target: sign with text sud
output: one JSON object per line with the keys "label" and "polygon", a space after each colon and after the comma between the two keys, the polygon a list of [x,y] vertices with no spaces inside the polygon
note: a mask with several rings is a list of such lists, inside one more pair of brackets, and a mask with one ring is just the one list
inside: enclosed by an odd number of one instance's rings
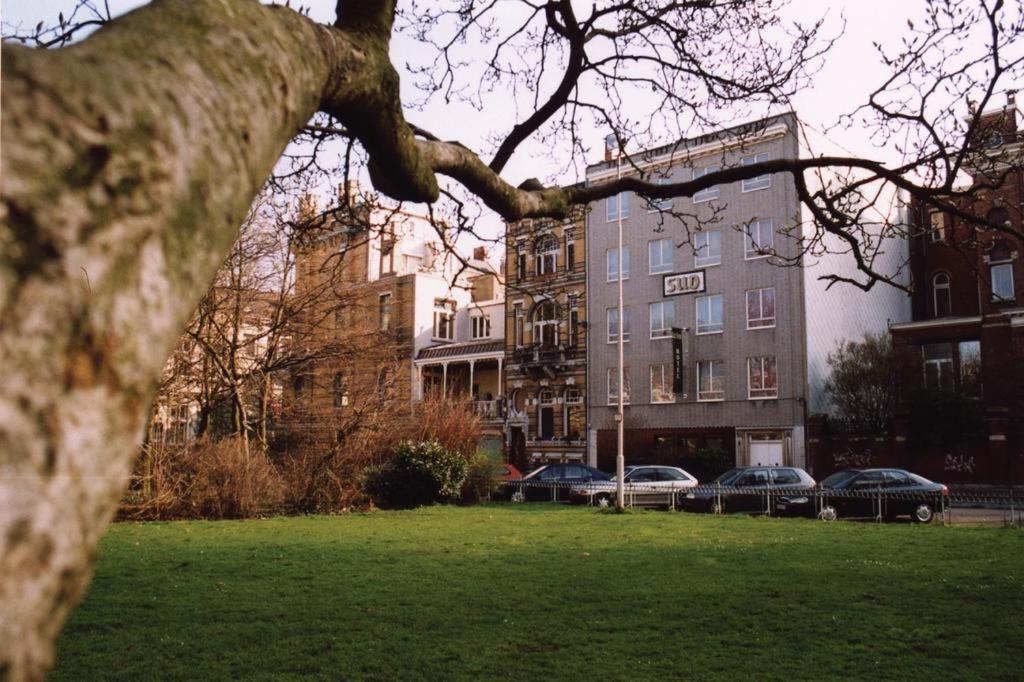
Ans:
{"label": "sign with text sud", "polygon": [[706,291],[705,280],[705,272],[702,270],[664,275],[663,282],[663,296],[670,296],[700,293]]}

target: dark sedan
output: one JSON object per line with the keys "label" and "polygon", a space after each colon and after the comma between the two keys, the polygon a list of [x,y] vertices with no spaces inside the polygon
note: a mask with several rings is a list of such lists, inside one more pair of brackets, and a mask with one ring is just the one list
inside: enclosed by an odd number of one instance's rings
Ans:
{"label": "dark sedan", "polygon": [[849,469],[837,472],[822,480],[819,486],[819,499],[816,511],[818,517],[824,520],[834,520],[838,518],[880,518],[891,520],[899,516],[909,516],[915,523],[930,523],[942,507],[943,497],[949,494],[947,487],[901,469],[881,468],[866,469]]}
{"label": "dark sedan", "polygon": [[495,497],[515,502],[530,501],[569,501],[571,487],[591,482],[611,480],[611,476],[599,470],[582,464],[572,463],[555,463],[540,467],[519,480],[504,482]]}
{"label": "dark sedan", "polygon": [[[708,485],[702,485],[695,489],[679,495],[680,507],[688,511],[709,512],[754,512],[779,511],[778,503],[786,494],[795,491],[808,490],[814,487],[816,481],[800,467],[738,467],[725,472]],[[800,499],[797,494],[788,496],[794,500]]]}

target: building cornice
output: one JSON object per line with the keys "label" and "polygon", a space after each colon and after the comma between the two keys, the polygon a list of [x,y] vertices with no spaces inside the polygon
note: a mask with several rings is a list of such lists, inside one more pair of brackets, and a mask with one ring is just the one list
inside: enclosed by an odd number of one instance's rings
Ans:
{"label": "building cornice", "polygon": [[979,324],[982,320],[982,316],[972,316],[968,317],[957,317],[902,323],[896,323],[888,325],[891,331],[898,331],[920,329],[935,328],[952,327],[964,325]]}
{"label": "building cornice", "polygon": [[[756,135],[750,137],[738,136],[729,136],[692,147],[687,147],[685,141],[663,147],[664,151],[653,150],[636,155],[631,162],[622,166],[622,174],[629,175],[635,166],[645,170],[655,166],[679,163],[712,154],[763,143],[784,137],[790,132],[790,128],[784,121],[769,126]],[[615,164],[605,168],[606,161],[592,171],[588,170],[587,177],[588,183],[609,179],[617,174]]]}

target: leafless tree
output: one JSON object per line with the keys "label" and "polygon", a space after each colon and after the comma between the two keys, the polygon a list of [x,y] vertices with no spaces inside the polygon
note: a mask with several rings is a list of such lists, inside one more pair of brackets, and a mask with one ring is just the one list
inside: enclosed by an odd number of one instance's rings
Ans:
{"label": "leafless tree", "polygon": [[[807,249],[830,233],[840,240],[863,274],[856,282],[865,288],[887,277],[875,269],[861,208],[880,186],[892,187],[981,229],[1010,229],[973,214],[962,197],[999,182],[1013,162],[981,153],[980,112],[1021,75],[1022,7],[999,0],[956,0],[929,4],[923,25],[911,26],[898,53],[883,55],[893,74],[849,120],[873,126],[877,142],[899,151],[896,164],[849,156],[813,156],[732,167],[689,181],[661,185],[638,173],[600,185],[546,186],[536,179],[512,186],[501,174],[525,140],[567,141],[571,164],[586,150],[581,129],[595,120],[641,149],[666,130],[670,136],[719,121],[715,113],[787,104],[831,46],[818,21],[799,27],[782,22],[777,0],[640,1],[599,3],[585,10],[566,0],[522,4],[458,2],[397,8],[392,0],[340,2],[334,24],[319,25],[300,11],[243,0],[161,0],[110,21],[78,43],[63,16],[55,30],[28,32],[50,50],[3,44],[3,187],[0,191],[0,364],[7,370],[0,396],[0,595],[5,617],[0,625],[0,669],[13,678],[40,678],[51,664],[55,634],[87,584],[95,547],[123,489],[165,358],[232,244],[251,203],[293,138],[343,137],[359,147],[375,189],[394,200],[435,203],[444,192],[459,200],[470,194],[506,219],[566,216],[571,207],[630,190],[651,199],[690,195],[706,187],[771,173],[788,173],[815,222],[805,234]],[[396,31],[437,49],[437,57],[413,73],[423,98],[515,107],[517,122],[484,151],[441,139],[409,122],[389,50]],[[967,191],[957,185],[968,168],[986,163],[989,173]]]}

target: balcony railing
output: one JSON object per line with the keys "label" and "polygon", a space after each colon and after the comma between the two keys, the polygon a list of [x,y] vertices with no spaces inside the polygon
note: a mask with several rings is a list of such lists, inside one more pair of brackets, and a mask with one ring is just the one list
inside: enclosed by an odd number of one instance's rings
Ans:
{"label": "balcony railing", "polygon": [[474,401],[473,406],[474,412],[484,420],[499,420],[504,418],[504,411],[502,401],[498,400],[484,400],[482,401]]}
{"label": "balcony railing", "polygon": [[563,364],[569,360],[583,358],[584,350],[580,346],[548,345],[537,344],[514,349],[513,361],[524,364]]}
{"label": "balcony railing", "polygon": [[586,445],[586,441],[582,438],[562,437],[554,437],[549,439],[527,438],[526,443],[527,447],[546,446],[576,446],[581,447]]}

